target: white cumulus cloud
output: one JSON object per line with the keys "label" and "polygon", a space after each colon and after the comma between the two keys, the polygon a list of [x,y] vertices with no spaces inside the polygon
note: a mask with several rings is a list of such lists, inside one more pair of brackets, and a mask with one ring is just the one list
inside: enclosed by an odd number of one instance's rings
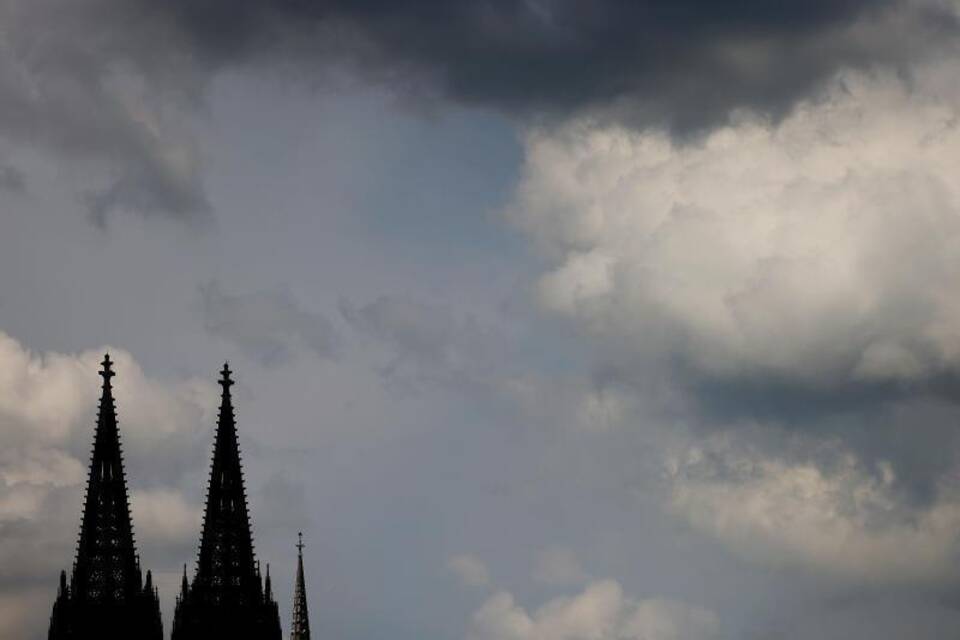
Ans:
{"label": "white cumulus cloud", "polygon": [[540,299],[547,308],[574,319],[594,335],[611,338],[634,354],[668,355],[708,376],[772,374],[806,383],[915,379],[955,369],[960,362],[960,305],[955,294],[960,275],[960,99],[949,67],[930,66],[918,70],[910,82],[889,73],[842,73],[822,96],[809,99],[778,123],[745,115],[694,142],[680,143],[661,132],[595,124],[585,119],[527,134],[525,172],[508,214],[538,242],[549,265],[540,282]]}
{"label": "white cumulus cloud", "polygon": [[664,599],[636,600],[626,595],[618,582],[611,580],[600,580],[590,584],[580,593],[572,597],[561,597],[551,600],[532,613],[521,607],[510,593],[501,591],[495,594],[475,612],[466,640],[704,640],[717,637],[719,630],[719,622],[715,614],[703,608]]}
{"label": "white cumulus cloud", "polygon": [[748,559],[777,565],[800,567],[843,578],[873,583],[888,582],[934,581],[950,578],[958,547],[956,531],[960,530],[960,498],[955,487],[945,487],[932,504],[912,506],[898,493],[897,480],[891,466],[881,463],[869,470],[853,454],[841,452],[831,463],[797,460],[759,452],[730,437],[717,437],[690,448],[669,462],[670,508],[700,531],[715,537]]}

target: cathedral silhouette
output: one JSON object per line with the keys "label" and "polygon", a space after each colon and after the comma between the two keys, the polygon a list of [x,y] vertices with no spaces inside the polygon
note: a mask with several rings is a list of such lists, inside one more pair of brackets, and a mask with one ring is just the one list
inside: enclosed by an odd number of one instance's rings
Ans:
{"label": "cathedral silhouette", "polygon": [[[67,572],[62,571],[50,621],[48,640],[163,640],[163,632],[158,593],[149,570],[144,578],[136,550],[111,379],[115,375],[109,355],[105,355],[100,373],[103,383],[77,552],[68,584]],[[233,384],[229,367],[224,365],[219,383],[222,388],[198,559],[192,582],[188,580],[186,565],[172,623],[172,640],[206,640],[246,638],[253,640],[280,640],[282,636],[278,607],[273,597],[268,564],[265,579],[255,557],[230,388]],[[310,640],[303,563],[302,533],[297,542],[298,560],[290,640]]]}

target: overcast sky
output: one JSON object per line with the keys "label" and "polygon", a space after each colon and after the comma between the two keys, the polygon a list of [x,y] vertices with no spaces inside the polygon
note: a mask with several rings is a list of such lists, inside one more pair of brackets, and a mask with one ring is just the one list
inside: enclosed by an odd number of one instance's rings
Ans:
{"label": "overcast sky", "polygon": [[956,638],[960,624],[960,58],[960,5],[954,0],[598,0],[288,1],[0,0],[0,640],[43,639],[60,569],[72,565],[104,350],[117,360],[115,385],[139,554],[157,578],[167,631],[183,565],[193,566],[217,403],[216,372],[229,359],[258,559],[269,565],[286,630],[292,605],[296,533],[304,531],[308,595],[314,637],[344,640],[926,640]]}

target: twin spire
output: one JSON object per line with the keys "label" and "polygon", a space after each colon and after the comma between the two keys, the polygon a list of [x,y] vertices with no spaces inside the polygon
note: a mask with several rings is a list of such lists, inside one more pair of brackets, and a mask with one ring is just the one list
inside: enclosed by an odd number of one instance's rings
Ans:
{"label": "twin spire", "polygon": [[196,571],[191,585],[184,580],[174,615],[172,640],[206,640],[210,638],[251,638],[257,640],[280,640],[281,634],[278,607],[272,596],[269,575],[264,585],[254,551],[241,460],[230,388],[234,384],[229,367],[226,363],[221,372],[221,401],[209,476],[202,533]]}
{"label": "twin spire", "polygon": [[93,638],[112,640],[139,638],[146,640],[161,640],[163,636],[158,597],[149,570],[144,583],[134,541],[127,488],[111,381],[114,374],[110,357],[105,355],[100,373],[103,383],[76,557],[69,582],[65,571],[61,573],[58,594],[53,608],[48,638],[54,640]]}
{"label": "twin spire", "polygon": [[[48,640],[76,640],[94,638],[101,640],[163,640],[158,594],[149,571],[144,582],[135,546],[112,386],[113,362],[106,354],[100,373],[103,383],[76,559],[68,585],[67,572],[62,572],[48,636]],[[182,640],[250,638],[254,640],[281,640],[278,606],[273,598],[269,568],[264,582],[255,556],[230,387],[234,384],[228,364],[221,370],[221,401],[207,490],[204,520],[195,575],[192,581],[188,581],[186,564],[174,617],[172,639]],[[294,640],[309,639],[302,555],[302,533],[298,542],[298,562],[292,636]]]}

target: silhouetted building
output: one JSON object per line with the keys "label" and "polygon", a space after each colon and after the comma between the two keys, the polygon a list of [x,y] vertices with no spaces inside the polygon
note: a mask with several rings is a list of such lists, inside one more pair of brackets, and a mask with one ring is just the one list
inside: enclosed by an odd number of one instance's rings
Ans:
{"label": "silhouetted building", "polygon": [[110,358],[106,355],[102,364],[103,385],[76,558],[68,585],[66,572],[61,572],[59,589],[52,613],[48,636],[50,640],[78,639],[117,640],[162,640],[163,634],[158,598],[149,570],[144,583],[135,547],[111,379],[114,375]]}
{"label": "silhouetted building", "polygon": [[298,536],[298,562],[295,586],[293,611],[292,615],[290,640],[310,640],[310,629],[306,595],[303,562],[303,552],[302,532]]}
{"label": "silhouetted building", "polygon": [[255,559],[230,389],[232,383],[229,367],[225,364],[221,376],[222,396],[209,481],[202,535],[196,572],[192,584],[188,584],[185,573],[174,616],[172,640],[207,640],[220,639],[281,640],[281,633],[278,609],[271,592],[269,567],[264,585]]}

